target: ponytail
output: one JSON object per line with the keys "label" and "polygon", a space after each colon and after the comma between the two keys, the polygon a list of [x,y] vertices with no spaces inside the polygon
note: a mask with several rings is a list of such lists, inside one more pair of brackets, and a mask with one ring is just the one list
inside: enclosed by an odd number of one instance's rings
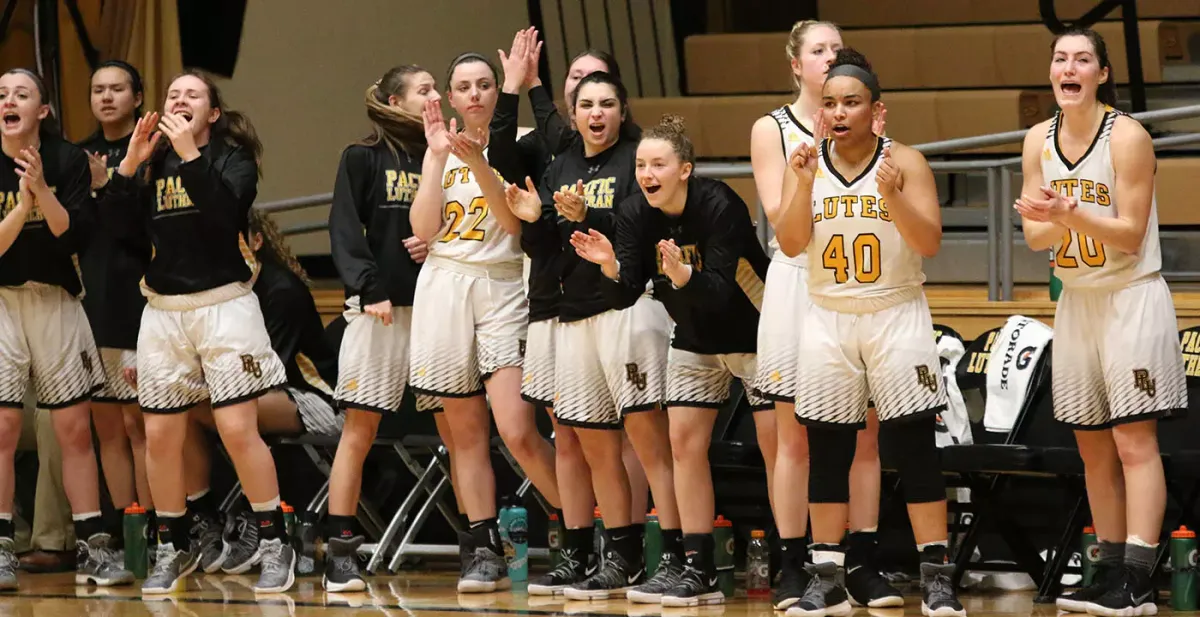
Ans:
{"label": "ponytail", "polygon": [[419,115],[389,104],[390,96],[404,97],[409,86],[409,77],[429,72],[417,65],[405,65],[391,68],[379,81],[367,88],[364,98],[367,116],[372,125],[372,134],[357,143],[371,147],[383,142],[398,160],[400,151],[404,151],[410,158],[424,150],[426,144],[424,131],[423,118]]}
{"label": "ponytail", "polygon": [[251,236],[257,232],[263,236],[263,247],[266,258],[274,261],[278,264],[286,267],[298,277],[307,287],[312,288],[312,282],[307,273],[298,261],[278,227],[268,214],[256,208],[251,208],[248,217],[248,231]]}

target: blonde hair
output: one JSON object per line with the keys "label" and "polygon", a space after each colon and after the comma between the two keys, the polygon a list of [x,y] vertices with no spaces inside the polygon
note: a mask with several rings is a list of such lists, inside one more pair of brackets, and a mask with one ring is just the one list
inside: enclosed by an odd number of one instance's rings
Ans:
{"label": "blonde hair", "polygon": [[659,139],[669,143],[680,160],[687,163],[695,163],[694,147],[691,141],[687,136],[685,122],[683,117],[675,114],[664,114],[659,124],[645,130],[642,134],[642,139]]}
{"label": "blonde hair", "polygon": [[267,250],[270,258],[292,271],[308,287],[312,288],[312,281],[291,250],[281,231],[267,213],[255,208],[251,208],[248,217],[250,234],[258,233],[262,234],[264,243],[263,248]]}
{"label": "blonde hair", "polygon": [[418,155],[425,147],[425,136],[422,116],[407,111],[399,107],[393,107],[388,102],[390,96],[404,97],[409,86],[408,81],[411,76],[429,72],[417,65],[403,65],[391,69],[378,81],[366,89],[364,99],[367,115],[372,125],[372,134],[357,143],[362,145],[373,146],[383,142],[398,160],[400,150],[411,156]]}
{"label": "blonde hair", "polygon": [[[797,60],[800,56],[805,37],[813,29],[819,27],[826,27],[832,29],[840,35],[842,30],[835,24],[829,21],[807,20],[802,20],[795,23],[791,29],[785,50],[790,63]],[[802,84],[793,71],[791,77],[797,92],[802,88]]]}

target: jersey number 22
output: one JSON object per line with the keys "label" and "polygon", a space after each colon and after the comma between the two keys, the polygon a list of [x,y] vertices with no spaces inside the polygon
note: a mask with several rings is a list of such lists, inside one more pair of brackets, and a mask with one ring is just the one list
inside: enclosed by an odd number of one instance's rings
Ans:
{"label": "jersey number 22", "polygon": [[[457,201],[446,202],[444,209],[444,219],[449,221],[447,231],[439,241],[448,242],[459,239],[483,242],[485,238],[485,231],[478,228],[488,215],[489,209],[486,199],[481,196],[472,199],[469,205],[465,208]],[[468,216],[474,217],[466,227],[459,232],[459,228]]]}

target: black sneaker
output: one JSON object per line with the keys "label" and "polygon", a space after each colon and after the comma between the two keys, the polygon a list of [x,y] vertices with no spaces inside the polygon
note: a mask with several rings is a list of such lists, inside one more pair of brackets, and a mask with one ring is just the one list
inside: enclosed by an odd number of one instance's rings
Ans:
{"label": "black sneaker", "polygon": [[846,568],[845,579],[846,587],[852,604],[872,608],[902,607],[904,603],[903,594],[890,585],[885,578],[871,567],[866,565],[857,565]]}
{"label": "black sneaker", "polygon": [[1139,617],[1157,614],[1155,591],[1148,573],[1128,566],[1122,566],[1115,576],[1110,579],[1112,584],[1106,592],[1094,601],[1087,605],[1087,613],[1099,617]]}
{"label": "black sneaker", "polygon": [[684,567],[680,559],[674,553],[664,552],[661,557],[655,573],[644,583],[628,591],[626,596],[627,600],[634,603],[651,604],[658,604],[662,602],[663,594],[677,586],[684,571]]}
{"label": "black sneaker", "polygon": [[1088,612],[1088,606],[1107,592],[1110,586],[1110,579],[1115,578],[1114,574],[1119,574],[1119,569],[1107,564],[1097,564],[1093,578],[1089,585],[1079,588],[1069,593],[1065,593],[1056,600],[1057,609],[1065,612],[1082,614]]}
{"label": "black sneaker", "polygon": [[661,595],[661,603],[663,607],[693,607],[701,605],[718,604],[723,604],[725,600],[724,594],[718,587],[718,577],[714,574],[710,577],[700,570],[690,566],[685,566],[677,584]]}
{"label": "black sneaker", "polygon": [[575,558],[576,550],[564,549],[560,552],[561,560],[557,566],[546,574],[530,582],[527,587],[528,593],[533,596],[548,596],[561,595],[567,587],[583,581],[595,573],[598,567],[594,560],[589,564],[584,564]]}
{"label": "black sneaker", "polygon": [[796,603],[803,597],[812,577],[801,565],[789,566],[786,562],[781,568],[778,582],[772,595],[772,604],[776,610],[786,610]]}
{"label": "black sneaker", "polygon": [[954,564],[922,563],[920,567],[921,571],[921,584],[923,595],[921,610],[924,617],[966,617],[967,613],[957,597],[956,591],[950,580],[955,568]]}
{"label": "black sneaker", "polygon": [[357,551],[364,541],[364,536],[355,536],[349,539],[331,538],[327,546],[325,571],[322,583],[325,590],[332,593],[347,592],[358,592],[366,590],[366,584],[359,571],[358,564]]}
{"label": "black sneaker", "polygon": [[849,615],[853,609],[849,601],[847,592],[838,578],[839,567],[832,561],[818,564],[807,564],[805,569],[809,577],[809,582],[801,598],[787,609],[786,616],[791,617],[809,617],[842,616]]}
{"label": "black sneaker", "polygon": [[457,588],[458,593],[490,593],[511,588],[511,579],[509,578],[507,564],[503,556],[486,546],[476,547],[469,560],[467,568],[458,581]]}
{"label": "black sneaker", "polygon": [[628,564],[623,557],[614,550],[609,549],[605,555],[600,567],[594,575],[564,589],[564,595],[570,600],[600,600],[616,597],[624,597],[629,589],[642,583],[644,578],[644,568],[639,564],[635,566]]}

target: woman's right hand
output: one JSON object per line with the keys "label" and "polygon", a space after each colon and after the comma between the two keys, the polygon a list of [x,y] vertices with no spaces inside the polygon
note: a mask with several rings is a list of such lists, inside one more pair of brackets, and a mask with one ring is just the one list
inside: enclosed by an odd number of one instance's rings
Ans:
{"label": "woman's right hand", "polygon": [[138,167],[149,159],[162,136],[161,132],[157,130],[160,118],[158,112],[152,112],[138,119],[132,134],[126,154],[121,164],[119,172],[127,176],[132,176]]}
{"label": "woman's right hand", "polygon": [[389,299],[384,301],[363,307],[363,312],[370,316],[378,319],[386,326],[392,325],[392,305]]}
{"label": "woman's right hand", "polygon": [[817,150],[812,146],[802,143],[794,149],[788,160],[788,164],[801,182],[811,186],[814,181],[817,168]]}
{"label": "woman's right hand", "polygon": [[530,49],[530,34],[537,32],[531,27],[518,31],[514,36],[510,50],[507,55],[502,49],[498,51],[503,70],[504,78],[503,89],[504,93],[517,94],[526,80],[526,73],[528,66],[528,56]]}
{"label": "woman's right hand", "polygon": [[603,233],[591,228],[587,233],[576,231],[572,234],[570,241],[578,256],[585,260],[603,267],[614,264],[616,260],[615,251],[609,239]]}
{"label": "woman's right hand", "polygon": [[91,189],[94,190],[101,188],[107,184],[108,180],[107,159],[107,155],[101,155],[87,152],[91,177]]}
{"label": "woman's right hand", "polygon": [[429,150],[440,157],[449,154],[451,144],[450,136],[458,132],[455,118],[450,119],[450,127],[447,129],[439,100],[430,100],[425,103],[422,113],[425,133]]}
{"label": "woman's right hand", "polygon": [[513,215],[525,222],[534,223],[540,218],[542,206],[539,194],[531,179],[527,175],[526,180],[526,190],[522,190],[517,184],[508,185],[506,192],[508,206]]}

